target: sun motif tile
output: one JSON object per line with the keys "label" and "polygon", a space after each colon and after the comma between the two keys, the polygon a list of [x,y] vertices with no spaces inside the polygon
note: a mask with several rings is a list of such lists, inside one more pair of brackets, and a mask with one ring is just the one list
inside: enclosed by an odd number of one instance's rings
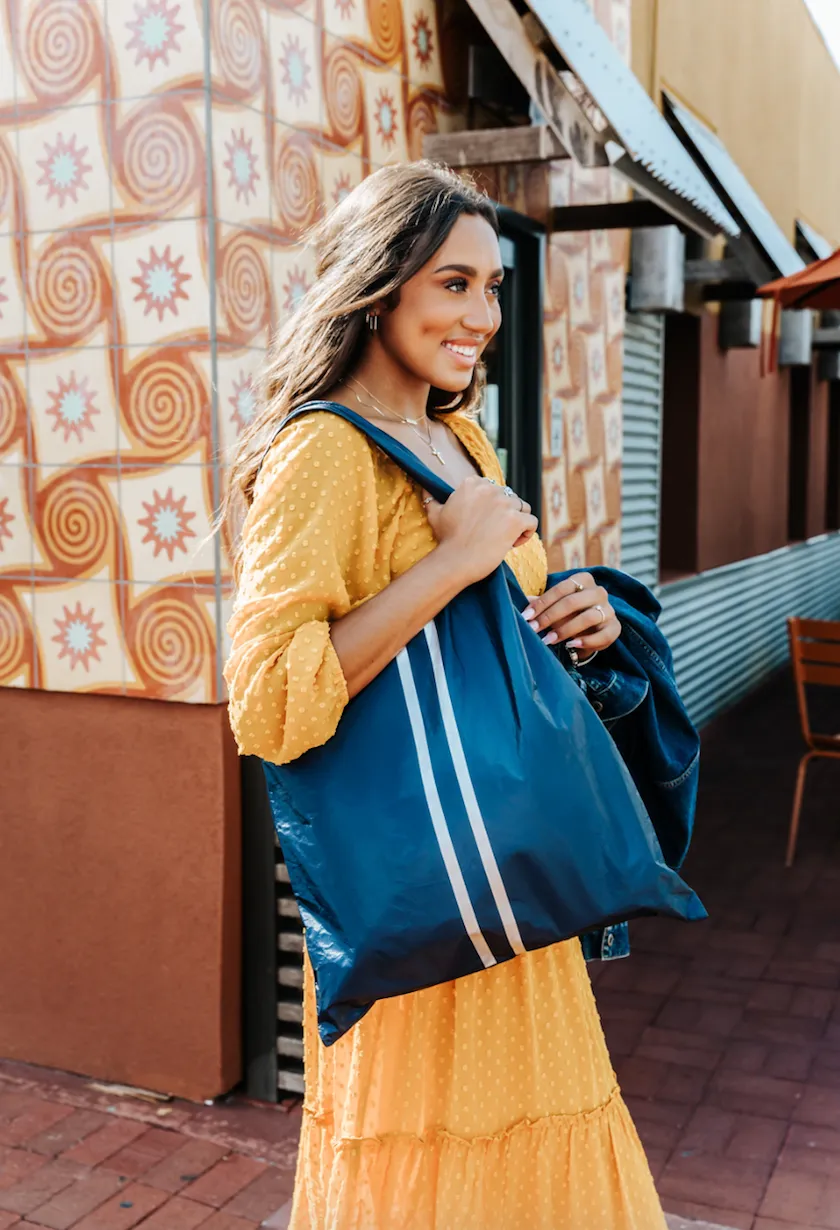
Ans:
{"label": "sun motif tile", "polygon": [[0,687],[38,687],[33,639],[31,585],[27,582],[20,582],[0,576]]}
{"label": "sun motif tile", "polygon": [[110,462],[119,445],[114,375],[113,353],[105,345],[105,334],[92,336],[93,347],[54,351],[31,351],[27,357],[27,401],[32,431],[33,460],[41,463],[71,466],[100,458]]}
{"label": "sun motif tile", "polygon": [[590,280],[588,252],[565,253],[565,265],[569,291],[569,319],[573,328],[591,324]]}
{"label": "sun motif tile", "polygon": [[30,576],[32,571],[33,553],[33,538],[28,512],[31,501],[31,468],[23,464],[25,458],[22,451],[16,451],[10,455],[0,467],[0,575]]}
{"label": "sun motif tile", "polygon": [[210,318],[209,309],[210,293],[206,272],[206,230],[204,224],[191,221],[173,221],[148,229],[118,228],[114,234],[114,272],[121,336],[135,344],[158,344],[168,341],[204,340],[208,338]]}
{"label": "sun motif tile", "polygon": [[321,34],[319,28],[311,22],[285,9],[271,9],[268,14],[271,72],[272,114],[287,124],[312,128],[320,127],[322,116],[323,90],[321,67]]}
{"label": "sun motif tile", "polygon": [[372,45],[372,36],[366,0],[322,0],[322,24],[326,32],[343,40],[367,47]]}
{"label": "sun motif tile", "polygon": [[112,103],[112,138],[111,143],[114,221],[116,226],[146,218],[157,223],[169,219],[193,217],[207,213],[206,118],[204,91],[191,91]]}
{"label": "sun motif tile", "polygon": [[19,161],[27,229],[31,231],[42,231],[94,225],[98,220],[107,220],[110,209],[110,177],[105,153],[106,143],[107,107],[95,103],[60,110],[21,124],[19,131]]}
{"label": "sun motif tile", "polygon": [[258,383],[265,360],[265,352],[257,349],[242,349],[230,350],[219,346],[217,351],[216,362],[218,405],[218,435],[222,466],[229,465],[232,454],[242,433],[252,423],[258,408]]}
{"label": "sun motif tile", "polygon": [[603,277],[604,314],[607,340],[611,341],[624,333],[625,311],[625,288],[626,274],[622,268],[605,270]]}
{"label": "sun motif tile", "polygon": [[157,92],[202,87],[204,71],[204,42],[201,0],[120,0],[108,4],[108,40],[117,98],[143,97]]}
{"label": "sun motif tile", "polygon": [[589,460],[591,455],[588,429],[586,400],[582,395],[579,394],[566,398],[565,409],[566,433],[566,449],[569,465],[576,466]]}
{"label": "sun motif tile", "polygon": [[214,97],[220,96],[245,103],[263,112],[268,111],[268,83],[270,74],[274,71],[269,62],[269,40],[267,20],[268,5],[261,0],[215,0],[210,7],[211,21],[211,81]]}
{"label": "sun motif tile", "polygon": [[106,58],[103,5],[82,3],[71,0],[17,0],[15,17],[17,51],[15,85],[18,105],[44,109],[76,103],[94,86],[100,94],[104,91]]}
{"label": "sun motif tile", "polygon": [[406,49],[406,75],[411,82],[426,89],[443,91],[444,86],[440,55],[440,43],[437,19],[437,11],[434,0],[412,0],[404,5]]}
{"label": "sun motif tile", "polygon": [[369,159],[376,166],[407,161],[408,153],[404,106],[405,81],[399,74],[391,71],[368,68],[364,71],[366,145]]}
{"label": "sun motif tile", "polygon": [[581,334],[586,355],[587,381],[588,396],[591,402],[608,391],[608,382],[606,366],[606,356],[603,330],[599,329],[591,333]]}
{"label": "sun motif tile", "polygon": [[548,398],[548,428],[547,439],[543,441],[546,455],[553,458],[563,457],[565,453],[565,400],[557,394]]}
{"label": "sun motif tile", "polygon": [[121,423],[120,462],[124,468],[142,464],[159,467],[182,462],[200,448],[203,463],[212,462],[212,374],[209,345],[197,346],[172,346],[126,347],[115,352],[116,383],[119,391],[118,402]]}
{"label": "sun motif tile", "polygon": [[363,170],[360,156],[355,152],[324,150],[321,156],[323,183],[323,198],[327,211],[332,211],[363,179]]}
{"label": "sun motif tile", "polygon": [[601,229],[590,232],[589,237],[590,258],[592,268],[596,269],[613,262],[613,255],[608,231]]}
{"label": "sun motif tile", "polygon": [[544,338],[547,387],[553,393],[571,390],[572,384],[569,351],[568,318],[564,315],[554,320],[547,322],[544,327]]}
{"label": "sun motif tile", "polygon": [[602,527],[607,519],[607,507],[604,469],[603,462],[599,460],[592,466],[583,471],[586,506],[586,525],[590,535]]}
{"label": "sun motif tile", "polygon": [[70,345],[88,345],[93,334],[112,326],[113,300],[112,248],[109,234],[86,230],[56,231],[28,235],[26,247],[27,273],[27,328],[30,342],[54,348]]}
{"label": "sun motif tile", "polygon": [[620,525],[610,525],[601,532],[601,550],[602,562],[605,566],[615,569],[621,568],[621,532]]}
{"label": "sun motif tile", "polygon": [[269,148],[266,136],[272,122],[264,115],[244,106],[215,101],[213,115],[213,159],[216,216],[226,223],[268,228],[271,220]]}
{"label": "sun motif tile", "polygon": [[554,541],[559,534],[567,530],[569,526],[569,512],[567,494],[567,486],[565,462],[561,458],[544,464],[543,473],[543,516],[545,540],[549,544]]}
{"label": "sun motif tile", "polygon": [[286,247],[276,247],[272,249],[272,275],[273,327],[275,328],[286,320],[294,313],[302,298],[315,282],[315,257],[310,247],[303,245],[290,245]]}
{"label": "sun motif tile", "polygon": [[614,466],[620,463],[622,458],[622,407],[620,397],[614,397],[602,404],[604,440],[604,459],[607,466]]}
{"label": "sun motif tile", "polygon": [[582,526],[560,542],[560,547],[562,552],[563,570],[580,570],[586,568],[587,564],[586,541],[586,534]]}
{"label": "sun motif tile", "polygon": [[62,584],[36,583],[27,600],[34,624],[40,671],[40,686],[53,691],[104,691],[121,692],[123,688],[124,666],[121,638],[118,590],[104,577]]}
{"label": "sun motif tile", "polygon": [[214,588],[188,585],[142,587],[123,584],[121,588],[122,604],[122,622],[126,651],[127,694],[197,703],[212,703],[216,697],[216,680],[218,675],[216,597]]}
{"label": "sun motif tile", "polygon": [[111,480],[116,480],[116,468],[112,465],[70,467],[41,465],[33,469],[33,567],[36,579],[86,577],[100,574],[116,580],[119,574],[120,545],[117,498],[111,488]]}
{"label": "sun motif tile", "polygon": [[212,533],[213,507],[213,469],[201,464],[201,453],[190,456],[191,464],[121,471],[118,482],[116,477],[109,483],[114,499],[119,501],[121,529],[125,546],[121,579],[139,585],[181,582],[213,583],[215,576],[215,549]]}
{"label": "sun motif tile", "polygon": [[22,351],[27,330],[27,315],[20,272],[22,256],[22,245],[18,236],[11,234],[0,237],[0,310],[0,351]]}

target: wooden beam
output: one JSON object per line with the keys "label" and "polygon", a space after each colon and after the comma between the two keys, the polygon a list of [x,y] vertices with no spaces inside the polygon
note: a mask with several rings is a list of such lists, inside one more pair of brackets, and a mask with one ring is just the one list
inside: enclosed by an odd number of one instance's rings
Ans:
{"label": "wooden beam", "polygon": [[748,273],[744,268],[740,261],[735,258],[726,258],[721,260],[703,259],[687,260],[685,264],[684,277],[685,284],[697,284],[701,285],[725,283],[742,283],[751,281]]}
{"label": "wooden beam", "polygon": [[472,167],[503,163],[541,162],[570,157],[552,130],[546,125],[536,125],[495,129],[465,130],[447,133],[429,133],[424,138],[423,157],[455,167]]}
{"label": "wooden beam", "polygon": [[632,229],[673,225],[673,217],[665,209],[645,199],[600,204],[556,207],[552,210],[550,228],[552,232],[581,231],[599,229]]}
{"label": "wooden beam", "polygon": [[535,103],[564,149],[580,164],[587,167],[606,166],[610,164],[605,149],[605,135],[597,131],[582,107],[566,88],[559,74],[545,54],[533,45],[511,0],[467,0],[468,5],[480,22],[501,54]]}

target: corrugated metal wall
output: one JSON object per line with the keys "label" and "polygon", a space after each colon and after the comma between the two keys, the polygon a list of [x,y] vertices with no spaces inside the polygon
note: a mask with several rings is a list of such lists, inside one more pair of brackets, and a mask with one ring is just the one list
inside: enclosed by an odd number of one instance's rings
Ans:
{"label": "corrugated metal wall", "polygon": [[722,567],[660,588],[658,584],[658,547],[659,543],[662,369],[664,336],[662,316],[628,313],[626,319],[623,404],[622,568],[655,589],[663,605],[662,626],[674,650],[678,682],[694,722],[701,725],[745,695],[788,658],[785,619],[792,614],[814,618],[840,618],[840,535],[834,534]]}
{"label": "corrugated metal wall", "polygon": [[834,534],[739,562],[662,587],[658,593],[664,609],[661,623],[674,651],[678,684],[694,721],[699,725],[742,697],[788,659],[786,619],[789,615],[830,619],[840,619],[840,535]]}
{"label": "corrugated metal wall", "polygon": [[622,406],[623,414],[622,499],[622,568],[650,586],[658,580],[661,405],[664,326],[662,316],[627,312],[625,325]]}

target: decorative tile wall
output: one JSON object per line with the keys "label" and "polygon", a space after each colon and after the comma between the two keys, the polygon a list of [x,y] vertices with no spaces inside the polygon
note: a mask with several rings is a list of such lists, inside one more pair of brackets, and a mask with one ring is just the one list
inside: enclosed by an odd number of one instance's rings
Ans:
{"label": "decorative tile wall", "polygon": [[[223,699],[220,672],[231,580],[226,544],[209,536],[225,473],[225,455],[255,410],[252,383],[273,327],[292,310],[314,277],[311,254],[301,241],[306,229],[376,166],[421,155],[423,133],[451,125],[460,91],[460,27],[443,0],[214,0],[7,0],[0,8],[0,684],[210,702]],[[618,236],[593,235],[552,239],[546,299],[545,521],[556,564],[612,560],[617,551],[624,243]],[[498,199],[540,217],[551,201],[600,199],[615,189],[606,178],[575,174],[559,163],[553,175],[500,167],[494,178]],[[627,38],[629,0],[598,0],[599,15],[618,42]]]}

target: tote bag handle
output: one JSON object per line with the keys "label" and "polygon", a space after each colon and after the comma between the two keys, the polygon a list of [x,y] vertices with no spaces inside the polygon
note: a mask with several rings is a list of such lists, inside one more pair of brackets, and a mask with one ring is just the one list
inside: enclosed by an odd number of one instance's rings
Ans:
{"label": "tote bag handle", "polygon": [[392,460],[403,469],[405,473],[441,503],[445,502],[454,490],[445,480],[436,475],[407,447],[357,413],[339,403],[327,401],[313,401],[304,404],[288,414],[273,436],[263,456],[263,460],[279,434],[290,422],[312,411],[325,411],[335,414],[355,426]]}

